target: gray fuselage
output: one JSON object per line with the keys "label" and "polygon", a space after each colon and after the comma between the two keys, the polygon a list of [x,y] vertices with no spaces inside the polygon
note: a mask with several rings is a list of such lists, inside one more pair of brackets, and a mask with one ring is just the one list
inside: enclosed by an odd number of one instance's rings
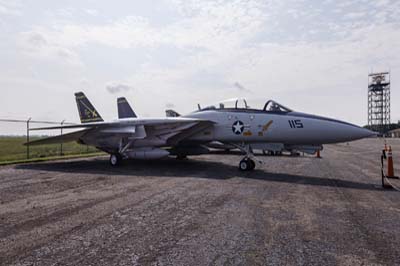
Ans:
{"label": "gray fuselage", "polygon": [[[284,113],[275,113],[271,112],[246,110],[247,111],[233,110],[209,110],[207,111],[201,111],[185,116],[186,117],[209,120],[215,122],[214,126],[190,138],[190,140],[197,141],[210,141],[214,140],[226,143],[238,143],[242,142],[249,143],[276,143],[293,144],[310,145],[346,142],[370,136],[372,132],[366,129],[344,122],[332,119],[316,116],[294,112]],[[233,126],[238,120],[244,124],[243,133],[235,132]]]}

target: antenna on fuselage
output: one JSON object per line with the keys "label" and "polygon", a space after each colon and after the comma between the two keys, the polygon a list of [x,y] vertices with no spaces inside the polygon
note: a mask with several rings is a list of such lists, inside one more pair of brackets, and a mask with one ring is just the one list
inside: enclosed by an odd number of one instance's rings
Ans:
{"label": "antenna on fuselage", "polygon": [[201,109],[201,108],[200,104],[197,104],[199,112]]}

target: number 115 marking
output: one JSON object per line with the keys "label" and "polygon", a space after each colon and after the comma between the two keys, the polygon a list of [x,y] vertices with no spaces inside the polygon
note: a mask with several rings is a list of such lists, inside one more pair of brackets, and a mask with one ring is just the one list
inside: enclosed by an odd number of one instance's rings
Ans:
{"label": "number 115 marking", "polygon": [[304,128],[304,126],[301,120],[288,120],[289,124],[291,128]]}

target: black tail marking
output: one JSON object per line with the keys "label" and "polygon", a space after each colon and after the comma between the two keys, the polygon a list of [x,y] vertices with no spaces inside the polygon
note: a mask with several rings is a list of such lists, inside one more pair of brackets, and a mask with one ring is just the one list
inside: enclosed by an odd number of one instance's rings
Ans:
{"label": "black tail marking", "polygon": [[81,123],[98,122],[102,122],[104,121],[92,104],[90,102],[83,92],[77,92],[79,93],[75,93],[75,96],[78,109],[80,117]]}

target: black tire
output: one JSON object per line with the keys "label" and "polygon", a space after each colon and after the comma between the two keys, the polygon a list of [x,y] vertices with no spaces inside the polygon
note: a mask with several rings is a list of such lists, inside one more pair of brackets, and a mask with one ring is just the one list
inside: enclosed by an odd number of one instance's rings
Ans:
{"label": "black tire", "polygon": [[254,169],[256,165],[254,161],[249,158],[245,158],[241,160],[239,164],[239,170],[242,171],[249,171]]}
{"label": "black tire", "polygon": [[250,161],[246,159],[248,158],[244,159],[242,159],[239,164],[239,170],[242,171],[247,171],[249,170],[251,166],[249,162]]}
{"label": "black tire", "polygon": [[120,165],[120,164],[122,160],[122,159],[121,155],[117,154],[111,154],[110,157],[109,161],[111,166],[115,167],[119,165]]}
{"label": "black tire", "polygon": [[249,159],[250,167],[249,171],[250,170],[254,170],[256,166],[256,164],[253,160]]}

